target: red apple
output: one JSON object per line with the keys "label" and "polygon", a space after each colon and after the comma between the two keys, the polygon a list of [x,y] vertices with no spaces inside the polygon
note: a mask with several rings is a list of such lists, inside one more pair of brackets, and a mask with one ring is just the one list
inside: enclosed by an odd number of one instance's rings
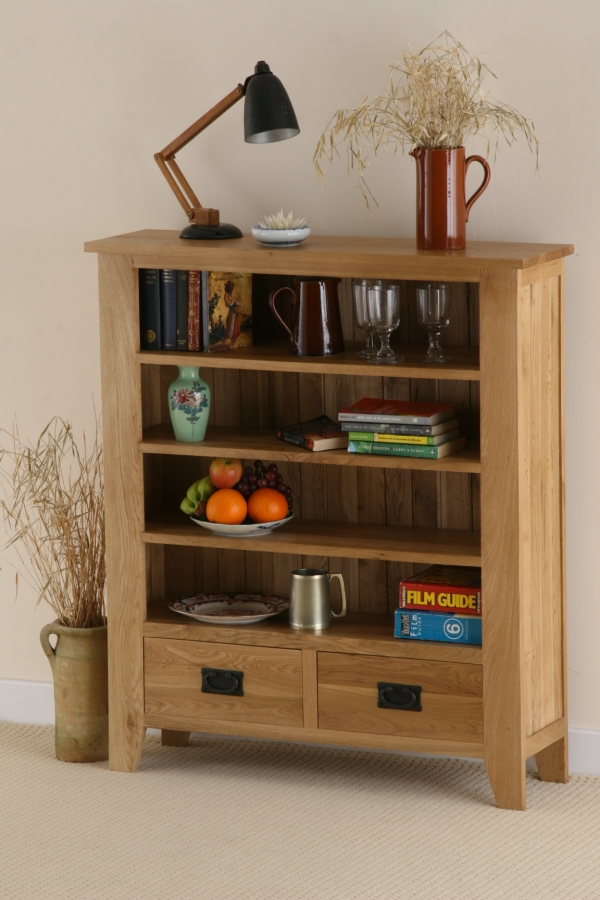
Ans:
{"label": "red apple", "polygon": [[210,465],[209,473],[212,483],[218,488],[231,488],[235,486],[241,478],[243,470],[241,461],[239,459],[221,458],[215,458]]}

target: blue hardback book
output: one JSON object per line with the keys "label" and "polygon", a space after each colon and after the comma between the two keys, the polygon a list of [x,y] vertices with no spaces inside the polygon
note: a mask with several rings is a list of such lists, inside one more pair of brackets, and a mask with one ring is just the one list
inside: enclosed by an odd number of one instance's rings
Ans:
{"label": "blue hardback book", "polygon": [[160,278],[158,269],[151,269],[139,268],[139,275],[140,337],[141,350],[162,350],[161,329],[160,294]]}
{"label": "blue hardback book", "polygon": [[395,613],[395,623],[394,634],[395,638],[475,644],[481,645],[482,641],[482,621],[480,617],[430,612],[417,612],[398,608]]}
{"label": "blue hardback book", "polygon": [[161,311],[162,345],[163,350],[177,350],[177,284],[176,271],[168,269],[160,269],[160,293]]}

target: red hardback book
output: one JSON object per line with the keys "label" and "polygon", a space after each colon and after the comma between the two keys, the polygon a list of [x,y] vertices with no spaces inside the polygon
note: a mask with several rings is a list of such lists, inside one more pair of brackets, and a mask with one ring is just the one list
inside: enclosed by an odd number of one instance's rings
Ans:
{"label": "red hardback book", "polygon": [[453,418],[455,414],[453,405],[435,403],[391,400],[364,397],[356,403],[340,411],[338,417],[339,421],[358,421],[398,424],[433,425]]}
{"label": "red hardback book", "polygon": [[400,583],[400,608],[413,610],[452,613],[463,615],[481,616],[481,569],[468,567],[456,566],[434,565]]}
{"label": "red hardback book", "polygon": [[188,271],[188,351],[200,351],[200,315],[201,293],[201,271]]}

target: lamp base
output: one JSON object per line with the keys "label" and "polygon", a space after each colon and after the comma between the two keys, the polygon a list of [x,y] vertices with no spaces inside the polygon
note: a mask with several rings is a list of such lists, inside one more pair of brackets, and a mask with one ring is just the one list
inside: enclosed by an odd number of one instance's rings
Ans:
{"label": "lamp base", "polygon": [[237,226],[225,223],[218,224],[220,225],[209,226],[190,224],[183,229],[179,236],[184,239],[201,240],[218,240],[238,238],[243,237],[243,233]]}

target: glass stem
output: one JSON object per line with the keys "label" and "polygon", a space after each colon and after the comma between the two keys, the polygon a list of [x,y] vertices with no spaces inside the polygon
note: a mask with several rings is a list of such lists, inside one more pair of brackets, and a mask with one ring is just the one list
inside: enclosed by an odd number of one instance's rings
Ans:
{"label": "glass stem", "polygon": [[393,352],[391,349],[390,344],[391,332],[381,332],[379,333],[381,345],[378,355],[382,357],[392,356]]}
{"label": "glass stem", "polygon": [[441,347],[439,343],[439,338],[441,334],[440,330],[428,328],[428,334],[429,344],[427,352],[427,357],[433,359],[438,359],[443,355]]}
{"label": "glass stem", "polygon": [[365,349],[368,351],[375,351],[375,341],[374,332],[371,330],[367,332],[366,347]]}

